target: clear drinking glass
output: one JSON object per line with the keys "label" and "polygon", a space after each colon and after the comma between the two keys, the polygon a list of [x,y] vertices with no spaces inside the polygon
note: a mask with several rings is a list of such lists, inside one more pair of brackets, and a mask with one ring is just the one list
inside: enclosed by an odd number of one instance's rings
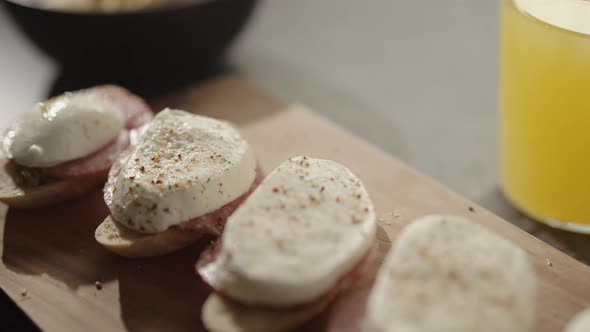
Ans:
{"label": "clear drinking glass", "polygon": [[500,80],[499,85],[500,167],[502,189],[509,200],[520,210],[535,219],[553,226],[576,232],[590,233],[590,1],[582,0],[501,0]]}

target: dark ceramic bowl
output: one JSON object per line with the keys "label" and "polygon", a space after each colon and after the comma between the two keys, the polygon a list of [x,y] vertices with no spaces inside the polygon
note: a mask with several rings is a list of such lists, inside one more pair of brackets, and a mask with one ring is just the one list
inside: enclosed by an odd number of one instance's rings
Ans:
{"label": "dark ceramic bowl", "polygon": [[98,75],[112,81],[155,79],[171,79],[174,75],[183,76],[191,72],[203,72],[218,64],[227,47],[244,25],[255,7],[256,0],[196,0],[178,5],[142,11],[107,13],[70,12],[49,10],[31,7],[8,0],[2,0],[5,7],[28,37],[42,50],[71,72],[75,71]]}

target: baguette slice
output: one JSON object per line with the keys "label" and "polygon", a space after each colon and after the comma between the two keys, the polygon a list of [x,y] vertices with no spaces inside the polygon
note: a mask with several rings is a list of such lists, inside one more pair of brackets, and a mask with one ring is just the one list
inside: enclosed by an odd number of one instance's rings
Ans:
{"label": "baguette slice", "polygon": [[533,331],[535,318],[536,277],[527,255],[523,250],[470,221],[459,217],[434,215],[419,218],[403,230],[382,266],[368,301],[366,325],[368,332],[410,331],[415,332],[526,332]]}
{"label": "baguette slice", "polygon": [[130,258],[141,258],[152,257],[166,254],[181,249],[198,240],[205,235],[220,236],[226,220],[235,210],[245,200],[261,181],[262,175],[262,171],[258,170],[255,180],[252,184],[250,190],[237,199],[229,203],[217,210],[205,215],[179,225],[171,227],[162,232],[151,234],[140,233],[116,222],[109,216],[98,226],[95,232],[95,240],[109,250],[119,255]]}
{"label": "baguette slice", "polygon": [[590,308],[577,314],[568,324],[564,331],[565,332],[590,332]]}
{"label": "baguette slice", "polygon": [[130,258],[140,258],[158,256],[178,250],[196,241],[204,235],[203,232],[192,230],[184,230],[177,227],[172,227],[163,232],[155,234],[143,234],[130,229],[116,222],[109,216],[97,227],[95,234],[95,239],[102,245],[109,250],[119,255]]}
{"label": "baguette slice", "polygon": [[270,309],[245,306],[230,300],[225,300],[220,295],[213,294],[208,297],[202,308],[202,321],[207,330],[211,332],[279,332],[291,330],[299,326],[320,313],[331,303],[336,296],[338,292],[330,292],[329,294],[307,305],[290,308],[286,308]]}
{"label": "baguette slice", "polygon": [[39,186],[32,188],[23,187],[17,184],[14,177],[9,169],[10,168],[8,160],[0,155],[0,200],[10,206],[16,208],[26,209],[31,208],[40,208],[50,206],[82,195],[98,187],[104,180],[104,175],[93,176],[89,176],[64,180],[58,180]]}

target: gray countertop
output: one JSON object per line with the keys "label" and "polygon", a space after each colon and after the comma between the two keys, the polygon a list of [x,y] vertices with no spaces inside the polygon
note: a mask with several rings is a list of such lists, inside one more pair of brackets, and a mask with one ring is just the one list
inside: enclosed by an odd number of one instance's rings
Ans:
{"label": "gray countertop", "polygon": [[[497,41],[498,1],[455,0],[419,2],[410,0],[301,0],[295,1],[275,0],[262,2],[251,23],[232,50],[230,61],[243,74],[258,81],[277,94],[300,101],[466,197],[476,202],[580,260],[590,263],[590,242],[588,237],[552,230],[521,217],[504,199],[498,190],[496,146]],[[29,106],[45,93],[56,71],[51,61],[39,54],[0,11],[0,99],[11,108],[0,110],[3,122],[7,116]]]}

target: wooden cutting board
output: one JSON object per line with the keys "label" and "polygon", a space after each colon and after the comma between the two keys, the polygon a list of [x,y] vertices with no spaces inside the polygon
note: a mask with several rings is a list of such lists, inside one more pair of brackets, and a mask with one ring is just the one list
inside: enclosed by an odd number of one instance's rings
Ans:
{"label": "wooden cutting board", "polygon": [[[379,258],[356,288],[342,295],[330,309],[301,329],[307,331],[342,331],[345,325],[349,331],[355,331],[362,317],[365,297],[378,264],[402,227],[413,218],[430,213],[450,213],[469,217],[517,244],[528,252],[540,279],[537,309],[537,331],[546,332],[560,331],[568,320],[578,311],[590,304],[590,268],[578,262],[454,193],[302,106],[282,101],[269,95],[252,84],[235,77],[225,77],[152,102],[155,110],[168,106],[235,121],[255,148],[263,170],[268,172],[290,156],[303,155],[331,159],[346,165],[363,180],[376,205],[380,226],[376,245]],[[193,273],[193,265],[205,241],[177,253],[153,259],[131,260],[114,256],[96,244],[93,237],[94,229],[108,213],[99,190],[82,198],[53,208],[34,211],[16,211],[0,205],[0,220],[2,236],[2,260],[0,266],[0,287],[45,331],[203,331],[199,319],[201,304],[209,292]],[[98,281],[103,286],[99,291],[94,284]]]}

